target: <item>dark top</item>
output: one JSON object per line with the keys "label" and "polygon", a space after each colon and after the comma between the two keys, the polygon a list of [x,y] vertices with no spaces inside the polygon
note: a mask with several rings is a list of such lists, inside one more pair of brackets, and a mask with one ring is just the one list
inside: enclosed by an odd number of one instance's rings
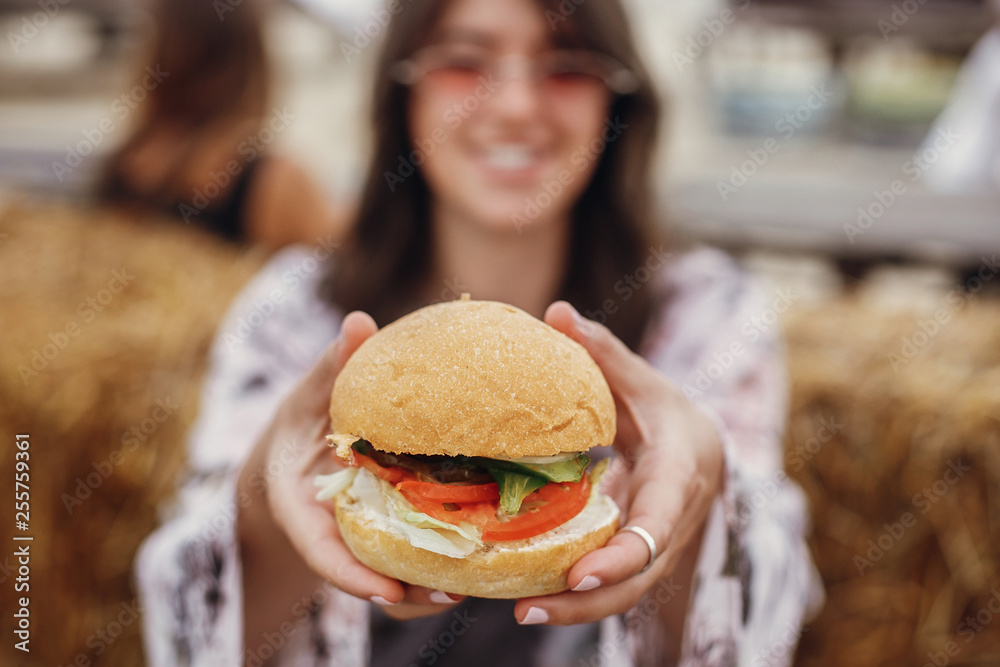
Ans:
{"label": "dark top", "polygon": [[[181,200],[157,192],[147,193],[135,191],[120,172],[111,174],[105,185],[103,195],[105,200],[116,203],[141,207],[183,220],[187,224],[195,224],[233,242],[239,243],[247,240],[247,206],[255,175],[267,158],[258,157],[240,165],[233,173],[223,170],[211,173],[211,180],[193,191],[191,199]],[[171,174],[166,180],[167,184],[173,182],[176,174]]]}
{"label": "dark top", "polygon": [[517,624],[513,612],[515,601],[468,598],[451,610],[434,616],[406,621],[394,621],[373,604],[370,626],[372,644],[370,667],[530,667],[577,667],[581,664],[587,665],[595,657],[599,635],[599,624],[559,627],[535,625],[523,626]]}

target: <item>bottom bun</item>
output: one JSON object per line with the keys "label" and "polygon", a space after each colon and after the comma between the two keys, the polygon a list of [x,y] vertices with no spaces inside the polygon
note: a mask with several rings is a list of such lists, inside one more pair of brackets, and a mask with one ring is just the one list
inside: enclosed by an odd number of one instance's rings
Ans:
{"label": "bottom bun", "polygon": [[605,545],[617,530],[619,513],[617,505],[607,496],[597,493],[580,514],[557,528],[532,538],[514,541],[485,543],[465,558],[453,558],[412,546],[403,533],[390,526],[385,516],[345,493],[336,497],[336,514],[342,537],[354,555],[371,569],[405,582],[451,593],[476,597],[509,599],[557,593],[568,589],[566,575],[571,566],[585,554]]}

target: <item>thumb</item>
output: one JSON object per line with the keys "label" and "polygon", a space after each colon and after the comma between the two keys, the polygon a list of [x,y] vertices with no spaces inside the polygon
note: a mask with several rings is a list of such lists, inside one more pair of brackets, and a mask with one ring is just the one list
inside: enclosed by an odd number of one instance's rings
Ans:
{"label": "thumb", "polygon": [[647,374],[645,362],[635,354],[616,336],[606,327],[592,320],[586,319],[571,305],[565,301],[556,301],[547,308],[545,315],[545,322],[582,345],[598,365],[606,379],[613,393],[623,398],[631,394],[633,390],[638,388]]}
{"label": "thumb", "polygon": [[338,338],[328,346],[314,366],[305,376],[293,392],[295,404],[317,414],[325,414],[329,411],[330,398],[335,381],[346,362],[364,341],[377,332],[377,325],[369,315],[360,311],[353,311],[344,318]]}
{"label": "thumb", "polygon": [[345,363],[364,341],[376,333],[378,329],[376,323],[370,315],[361,311],[353,311],[344,318],[341,329],[340,342],[341,344],[333,360],[335,368],[335,375],[339,373]]}

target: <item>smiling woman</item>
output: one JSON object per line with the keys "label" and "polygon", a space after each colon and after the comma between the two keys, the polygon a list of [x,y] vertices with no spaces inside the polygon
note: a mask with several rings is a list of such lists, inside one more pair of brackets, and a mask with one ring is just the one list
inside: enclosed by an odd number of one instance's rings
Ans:
{"label": "smiling woman", "polygon": [[[309,275],[238,347],[226,346],[227,333],[301,261],[301,249],[280,254],[246,290],[218,335],[201,418],[191,442],[192,466],[197,473],[179,517],[148,540],[138,566],[147,605],[147,638],[152,664],[232,664],[265,648],[274,662],[349,665],[571,665],[609,659],[635,665],[731,665],[768,653],[788,627],[798,628],[822,596],[802,536],[805,509],[799,492],[781,471],[780,439],[784,415],[784,372],[776,330],[763,331],[737,355],[727,352],[768,302],[742,271],[720,252],[661,243],[650,213],[649,170],[660,110],[619,1],[585,2],[558,22],[544,18],[563,4],[550,0],[436,0],[407,4],[393,17],[375,76],[373,155],[352,235],[319,273]],[[538,487],[549,492],[510,487],[498,460],[484,467],[496,480],[468,479],[460,496],[420,478],[433,463],[352,439],[347,456],[362,472],[346,473],[325,444],[333,415],[360,398],[413,446],[415,421],[392,402],[419,385],[419,375],[394,377],[402,389],[371,395],[371,385],[330,397],[341,368],[377,329],[435,301],[443,286],[519,307],[580,344],[603,375],[615,403],[618,424],[608,473],[598,487],[620,507],[624,529],[568,567],[556,593],[509,601],[468,598],[402,581],[407,563],[401,555],[438,528],[452,505],[489,506],[489,515],[467,514],[493,549],[544,528],[530,511],[547,503],[562,520],[586,500],[586,479]],[[394,509],[421,524],[354,547],[379,568],[372,570],[352,554],[329,503],[348,479],[385,491]],[[459,400],[424,410],[428,419],[502,411],[518,400],[510,390],[487,401]],[[725,353],[728,367],[691,401],[680,388]],[[508,351],[540,379],[558,367],[516,345]],[[469,388],[463,365],[451,363],[430,374],[444,386]],[[738,511],[763,481],[770,483],[767,502],[741,521]],[[329,584],[336,589],[302,619],[295,605]],[[211,606],[187,586],[192,577],[223,591]],[[548,406],[571,379],[544,380],[539,401]],[[455,603],[474,621],[460,636],[448,630]],[[460,429],[446,419],[428,430],[436,447]],[[470,436],[447,448],[449,456],[474,456]],[[325,480],[324,500],[316,500],[316,474]],[[453,643],[439,652],[436,636]]]}
{"label": "smiling woman", "polygon": [[[639,344],[654,299],[647,291],[619,300],[613,284],[645,261],[645,253],[660,239],[650,214],[649,169],[657,134],[659,103],[631,40],[627,19],[618,3],[585,3],[552,30],[544,12],[559,12],[558,1],[516,3],[455,1],[408,4],[393,20],[376,72],[373,103],[375,147],[352,238],[324,288],[328,298],[342,308],[368,311],[381,324],[388,323],[433,298],[426,289],[458,276],[458,268],[443,270],[442,257],[476,239],[491,246],[491,274],[525,264],[544,269],[543,292],[527,310],[539,316],[552,298],[564,297],[582,309],[599,311],[610,298],[621,302],[611,329],[633,349]],[[468,288],[477,299],[513,300],[490,286],[498,281],[484,275]],[[515,271],[512,293],[541,277]]]}

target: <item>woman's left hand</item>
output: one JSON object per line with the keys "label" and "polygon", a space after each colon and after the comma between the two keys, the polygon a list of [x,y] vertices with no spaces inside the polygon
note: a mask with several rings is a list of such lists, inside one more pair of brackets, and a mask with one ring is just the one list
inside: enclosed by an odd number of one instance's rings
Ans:
{"label": "woman's left hand", "polygon": [[618,532],[605,546],[582,557],[568,572],[568,585],[576,590],[548,596],[519,599],[514,616],[521,621],[562,625],[593,622],[635,607],[650,588],[673,573],[682,555],[700,533],[721,486],[724,465],[722,445],[712,420],[692,405],[680,389],[601,325],[581,317],[567,302],[556,302],[547,309],[545,321],[583,345],[601,368],[615,398],[618,417],[617,434],[614,444],[618,455],[607,475],[606,487],[624,513],[622,525],[639,526],[649,532],[657,545],[657,558],[650,569],[640,575],[650,556],[645,540],[630,532]]}

